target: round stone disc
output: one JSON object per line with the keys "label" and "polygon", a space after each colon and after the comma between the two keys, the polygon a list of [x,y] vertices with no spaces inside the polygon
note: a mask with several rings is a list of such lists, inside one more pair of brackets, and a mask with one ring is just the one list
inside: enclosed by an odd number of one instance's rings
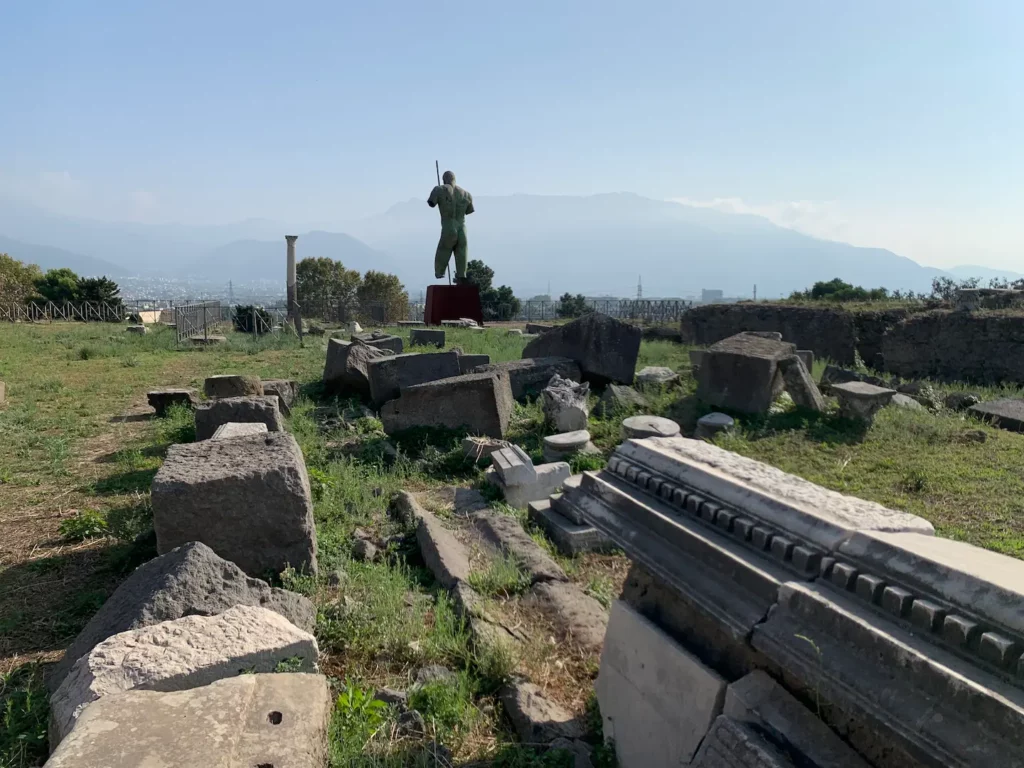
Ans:
{"label": "round stone disc", "polygon": [[623,437],[627,439],[637,439],[651,437],[671,437],[680,435],[680,426],[675,422],[666,418],[648,415],[640,415],[627,418],[622,422]]}

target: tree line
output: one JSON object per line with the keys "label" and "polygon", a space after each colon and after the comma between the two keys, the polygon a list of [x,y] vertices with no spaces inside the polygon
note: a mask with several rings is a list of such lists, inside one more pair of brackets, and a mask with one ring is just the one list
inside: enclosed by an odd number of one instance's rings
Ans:
{"label": "tree line", "polygon": [[[790,294],[790,300],[834,302],[843,303],[854,302],[913,301],[935,301],[950,302],[954,301],[959,291],[982,287],[982,280],[978,278],[969,278],[958,281],[948,277],[937,277],[932,280],[931,293],[895,290],[891,291],[883,287],[875,288],[866,288],[845,282],[838,278],[827,281],[816,282],[812,287],[803,291],[795,291]],[[997,289],[1024,289],[1024,278],[1012,281],[1002,278],[991,278],[985,287]]]}
{"label": "tree line", "polygon": [[69,268],[50,269],[44,273],[37,265],[24,263],[4,253],[0,253],[0,303],[14,303],[23,304],[52,302],[58,304],[70,303],[74,304],[102,302],[112,306],[122,306],[122,301],[118,284],[107,277],[81,277]]}

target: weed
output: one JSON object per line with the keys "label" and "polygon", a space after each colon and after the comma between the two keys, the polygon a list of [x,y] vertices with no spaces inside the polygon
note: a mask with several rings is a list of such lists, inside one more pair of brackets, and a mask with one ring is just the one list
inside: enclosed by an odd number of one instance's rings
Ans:
{"label": "weed", "polygon": [[441,734],[441,742],[452,743],[452,732],[468,729],[480,714],[473,702],[475,687],[473,681],[465,671],[456,674],[454,679],[431,682],[416,688],[409,694],[409,707],[418,711],[423,715],[427,723],[433,723]]}
{"label": "weed", "polygon": [[278,661],[274,671],[277,673],[293,673],[302,671],[305,660],[300,656],[292,656]]}
{"label": "weed", "polygon": [[326,491],[334,485],[335,481],[328,472],[316,467],[311,467],[307,469],[314,501],[322,500]]}
{"label": "weed", "polygon": [[346,681],[345,686],[336,701],[331,726],[332,743],[344,745],[345,749],[359,755],[365,745],[380,729],[386,721],[388,714],[388,706],[385,702],[375,699],[372,692],[359,686],[352,681]]}
{"label": "weed", "polygon": [[138,357],[133,355],[129,355],[122,358],[122,366],[128,368],[134,368],[140,366],[140,361]]}
{"label": "weed", "polygon": [[573,474],[579,474],[588,471],[598,471],[604,468],[606,461],[605,457],[600,454],[586,454],[577,452],[571,455],[568,460]]}
{"label": "weed", "polygon": [[64,389],[64,384],[61,379],[54,377],[50,377],[42,380],[38,385],[39,390],[52,394],[58,393]]}
{"label": "weed", "polygon": [[43,674],[39,664],[31,663],[18,667],[6,674],[0,676],[0,768],[24,768],[39,765],[47,758],[47,727],[49,712],[48,696],[43,681]]}
{"label": "weed", "polygon": [[492,559],[485,570],[470,572],[468,579],[469,585],[484,596],[509,598],[522,593],[529,589],[531,583],[529,574],[525,570],[520,560],[511,553],[504,553]]}
{"label": "weed", "polygon": [[98,358],[102,356],[102,353],[100,349],[94,346],[88,345],[79,348],[77,354],[78,360],[85,361]]}
{"label": "weed", "polygon": [[101,513],[95,510],[82,510],[74,517],[62,521],[59,527],[59,534],[68,541],[78,541],[107,535],[109,526],[106,517]]}
{"label": "weed", "polygon": [[611,603],[614,597],[614,587],[611,579],[604,575],[594,575],[588,582],[584,591],[589,595],[595,598],[606,610],[610,608]]}

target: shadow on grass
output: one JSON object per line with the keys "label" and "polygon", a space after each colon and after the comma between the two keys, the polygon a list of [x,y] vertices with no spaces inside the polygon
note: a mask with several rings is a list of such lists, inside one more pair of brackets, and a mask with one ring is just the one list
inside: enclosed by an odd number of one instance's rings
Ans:
{"label": "shadow on grass", "polygon": [[836,414],[821,413],[801,408],[797,408],[780,413],[773,413],[754,417],[732,414],[743,423],[745,435],[751,441],[769,438],[781,432],[804,432],[810,441],[819,443],[838,444],[857,444],[863,442],[868,432],[868,425],[861,421],[844,418]]}
{"label": "shadow on grass", "polygon": [[108,419],[108,423],[127,423],[148,422],[154,420],[156,417],[155,413],[138,413],[136,414],[132,414],[116,416],[113,416]]}
{"label": "shadow on grass", "polygon": [[91,492],[100,495],[118,495],[134,493],[143,493],[149,490],[158,467],[142,469],[131,469],[94,482],[90,487]]}

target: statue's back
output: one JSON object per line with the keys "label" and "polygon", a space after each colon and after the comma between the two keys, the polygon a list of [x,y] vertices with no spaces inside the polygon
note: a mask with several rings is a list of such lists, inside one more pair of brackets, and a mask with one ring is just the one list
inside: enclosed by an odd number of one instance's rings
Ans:
{"label": "statue's back", "polygon": [[451,221],[461,226],[464,225],[466,213],[471,212],[472,204],[472,197],[467,191],[456,185],[450,184],[444,184],[435,188],[436,194],[435,198],[442,221]]}

